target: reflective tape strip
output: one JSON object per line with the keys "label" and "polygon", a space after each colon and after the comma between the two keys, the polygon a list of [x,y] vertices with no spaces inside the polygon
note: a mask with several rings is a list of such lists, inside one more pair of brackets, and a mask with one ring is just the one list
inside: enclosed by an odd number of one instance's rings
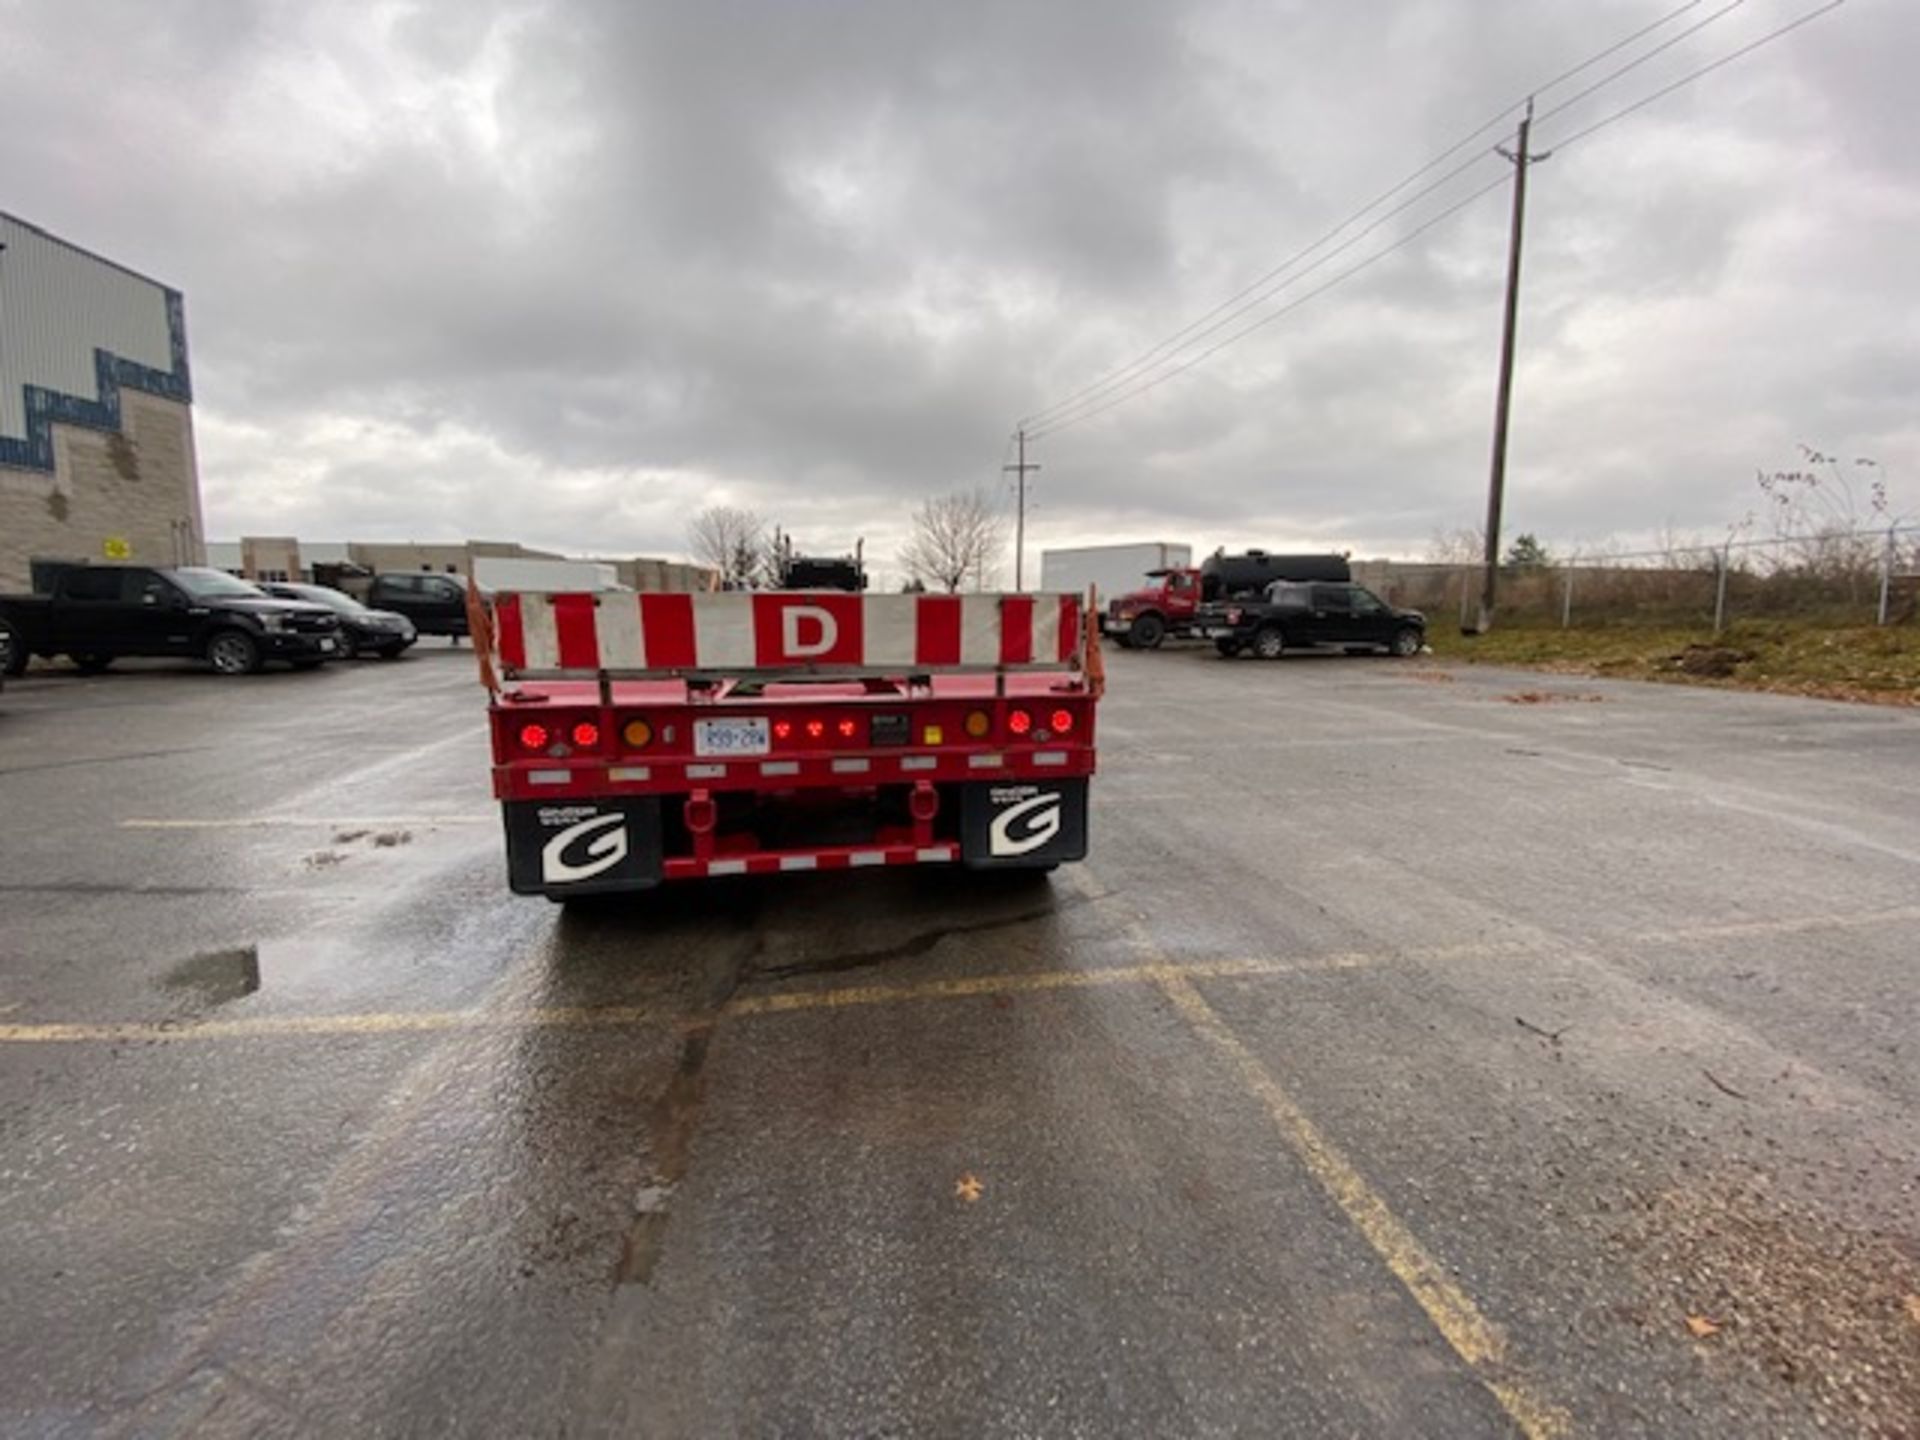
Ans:
{"label": "reflective tape strip", "polygon": [[1067,764],[1069,758],[1066,752],[1047,751],[1036,752],[1030,757],[1033,764],[1040,766],[1063,766]]}
{"label": "reflective tape strip", "polygon": [[1001,622],[1000,597],[996,595],[967,595],[962,598],[961,662],[970,665],[993,665],[1001,662],[1000,626]]}
{"label": "reflective tape strip", "polygon": [[704,669],[747,669],[755,666],[755,636],[751,593],[724,593],[697,597],[692,609],[695,635],[695,648],[698,666]]}
{"label": "reflective tape strip", "polygon": [[689,778],[721,778],[727,774],[727,766],[723,764],[691,764],[687,766],[686,773]]}
{"label": "reflective tape strip", "polygon": [[800,770],[799,762],[787,761],[770,761],[761,763],[760,771],[763,776],[788,776],[797,775]]}
{"label": "reflective tape strip", "polygon": [[609,778],[616,782],[633,782],[650,780],[651,771],[649,767],[641,766],[639,767],[612,767],[609,772]]}
{"label": "reflective tape strip", "polygon": [[691,594],[646,594],[639,597],[645,666],[654,669],[678,669],[693,668],[698,660],[693,604],[694,598]]}
{"label": "reflective tape strip", "polygon": [[541,594],[517,597],[521,632],[521,645],[525,668],[533,670],[556,669],[559,663],[558,645],[552,607]]}
{"label": "reflective tape strip", "polygon": [[784,871],[797,871],[812,870],[817,868],[817,857],[808,855],[781,856],[779,864],[779,868]]}
{"label": "reflective tape strip", "polygon": [[637,668],[641,663],[643,654],[641,614],[637,595],[617,592],[609,592],[598,597],[600,603],[595,615],[597,631],[599,666],[611,668]]}
{"label": "reflective tape strip", "polygon": [[870,762],[865,759],[835,759],[830,766],[835,773],[864,773],[870,769]]}
{"label": "reflective tape strip", "polygon": [[923,771],[935,769],[938,763],[937,757],[929,756],[909,756],[901,758],[900,767],[904,771]]}
{"label": "reflective tape strip", "polygon": [[881,866],[885,864],[887,859],[886,853],[882,851],[862,851],[852,853],[847,860],[850,867],[862,867]]}
{"label": "reflective tape strip", "polygon": [[915,852],[915,858],[922,862],[935,862],[948,861],[954,858],[955,850],[952,844],[920,849]]}
{"label": "reflective tape strip", "polygon": [[745,874],[749,866],[745,860],[717,860],[709,863],[706,873],[714,875]]}
{"label": "reflective tape strip", "polygon": [[976,768],[999,768],[1003,763],[1003,756],[996,754],[975,754],[968,757],[969,767]]}
{"label": "reflective tape strip", "polygon": [[920,662],[917,639],[925,604],[917,600],[913,606],[901,606],[896,596],[870,595],[863,598],[864,664],[869,666],[898,665],[906,669]]}
{"label": "reflective tape strip", "polygon": [[571,771],[563,769],[534,770],[528,773],[528,781],[533,784],[566,784],[571,778]]}

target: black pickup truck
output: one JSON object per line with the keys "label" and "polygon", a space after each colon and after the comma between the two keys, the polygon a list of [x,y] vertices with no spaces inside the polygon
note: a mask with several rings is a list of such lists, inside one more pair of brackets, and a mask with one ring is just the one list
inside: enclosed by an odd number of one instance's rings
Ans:
{"label": "black pickup truck", "polygon": [[1267,587],[1263,597],[1202,606],[1197,617],[1197,631],[1214,642],[1221,655],[1231,657],[1245,651],[1264,659],[1276,658],[1291,649],[1336,648],[1350,650],[1384,650],[1401,658],[1419,654],[1426,644],[1426,619],[1421,612],[1391,607],[1358,584],[1279,581]]}
{"label": "black pickup truck", "polygon": [[0,627],[9,634],[8,667],[17,676],[32,656],[68,655],[82,671],[99,671],[122,656],[176,656],[202,658],[222,674],[252,673],[269,660],[285,660],[297,668],[315,667],[338,652],[339,617],[325,606],[277,599],[219,570],[197,567],[158,569],[134,566],[76,565],[57,570],[49,594],[0,596]]}

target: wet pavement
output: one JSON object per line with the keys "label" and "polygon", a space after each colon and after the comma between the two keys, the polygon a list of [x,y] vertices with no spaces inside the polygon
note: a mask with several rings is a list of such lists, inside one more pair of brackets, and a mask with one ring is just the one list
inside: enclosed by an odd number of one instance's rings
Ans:
{"label": "wet pavement", "polygon": [[1220,662],[1209,652],[1111,655],[1091,860],[1044,880],[925,871],[789,876],[679,888],[578,916],[506,893],[477,692],[466,656],[432,649],[403,660],[231,681],[159,664],[95,677],[40,671],[0,693],[0,1432],[10,1435],[1913,1434],[1920,1379],[1920,715],[1811,701],[1349,658]]}

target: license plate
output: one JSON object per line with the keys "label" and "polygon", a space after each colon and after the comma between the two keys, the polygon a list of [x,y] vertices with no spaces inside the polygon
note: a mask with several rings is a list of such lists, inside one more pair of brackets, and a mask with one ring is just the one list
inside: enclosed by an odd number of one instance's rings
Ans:
{"label": "license plate", "polygon": [[768,720],[763,717],[697,720],[694,724],[694,750],[696,755],[706,757],[766,755],[770,750],[770,733]]}
{"label": "license plate", "polygon": [[330,638],[326,638],[319,641],[319,647],[322,652],[331,652],[335,650],[336,646],[336,642]]}

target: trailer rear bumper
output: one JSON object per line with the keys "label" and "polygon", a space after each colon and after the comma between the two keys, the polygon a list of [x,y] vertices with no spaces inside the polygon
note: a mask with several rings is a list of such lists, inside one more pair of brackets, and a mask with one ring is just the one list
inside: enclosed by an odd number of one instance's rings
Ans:
{"label": "trailer rear bumper", "polygon": [[767,844],[751,823],[716,834],[709,794],[572,796],[550,800],[508,800],[502,804],[511,890],[554,898],[643,891],[665,882],[724,876],[941,864],[981,869],[1050,868],[1085,858],[1088,846],[1088,782],[1085,777],[1007,778],[924,789],[904,825],[876,827],[870,838],[851,843]]}

